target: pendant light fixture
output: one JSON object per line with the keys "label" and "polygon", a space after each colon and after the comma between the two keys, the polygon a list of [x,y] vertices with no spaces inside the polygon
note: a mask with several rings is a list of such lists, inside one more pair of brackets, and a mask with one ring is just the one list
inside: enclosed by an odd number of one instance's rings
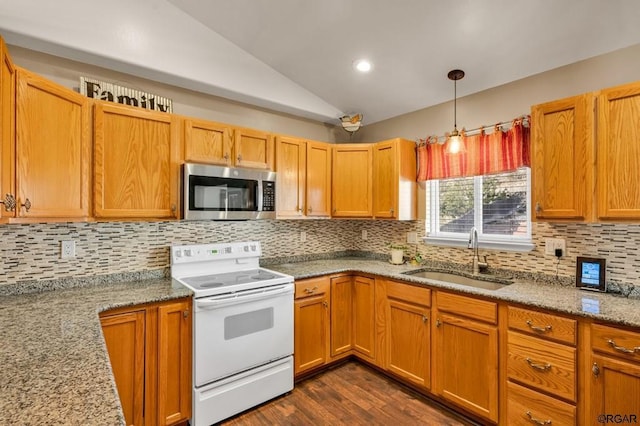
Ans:
{"label": "pendant light fixture", "polygon": [[449,134],[446,142],[445,153],[450,154],[457,154],[465,151],[465,147],[462,140],[462,137],[457,129],[457,89],[456,85],[458,80],[462,79],[465,75],[464,71],[457,69],[449,71],[448,78],[454,81],[454,130]]}

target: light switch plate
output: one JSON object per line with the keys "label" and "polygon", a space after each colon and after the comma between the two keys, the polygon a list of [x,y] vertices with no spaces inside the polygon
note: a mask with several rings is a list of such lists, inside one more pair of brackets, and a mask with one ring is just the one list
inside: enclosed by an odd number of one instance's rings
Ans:
{"label": "light switch plate", "polygon": [[406,237],[406,242],[410,244],[417,244],[418,242],[417,232],[407,232]]}

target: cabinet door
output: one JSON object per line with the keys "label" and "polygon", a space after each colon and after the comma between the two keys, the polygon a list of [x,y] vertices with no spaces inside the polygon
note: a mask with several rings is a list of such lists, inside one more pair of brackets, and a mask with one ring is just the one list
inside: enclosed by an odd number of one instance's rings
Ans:
{"label": "cabinet door", "polygon": [[308,141],[306,153],[307,157],[306,162],[307,171],[306,176],[306,215],[310,217],[329,217],[331,214],[331,178],[332,162],[331,147],[328,143],[312,142]]}
{"label": "cabinet door", "polygon": [[184,123],[184,143],[185,149],[184,158],[185,162],[192,162],[228,166],[232,164],[232,144],[231,139],[232,135],[232,131],[227,125],[202,120],[186,119]]}
{"label": "cabinet door", "polygon": [[37,75],[19,68],[17,72],[16,117],[16,177],[17,217],[29,217],[48,218],[52,217],[73,218],[89,216],[89,168],[90,162],[89,99],[71,90],[53,83]]}
{"label": "cabinet door", "polygon": [[276,159],[277,181],[276,191],[277,197],[277,215],[281,218],[298,218],[304,216],[305,204],[306,170],[306,143],[298,139],[283,137],[276,137]]}
{"label": "cabinet door", "polygon": [[449,314],[440,313],[436,314],[436,326],[434,336],[435,354],[434,375],[434,389],[437,394],[450,401],[476,414],[495,422],[498,420],[498,334],[497,327]]}
{"label": "cabinet door", "polygon": [[590,385],[591,389],[589,400],[591,408],[589,418],[590,424],[596,425],[604,423],[597,421],[601,415],[635,415],[640,416],[640,364],[617,360],[611,357],[598,355],[592,355]]}
{"label": "cabinet door", "polygon": [[145,311],[136,311],[102,317],[101,322],[104,338],[109,354],[110,361],[127,426],[128,425],[143,425],[143,415],[145,376]]}
{"label": "cabinet door", "polygon": [[428,307],[418,305],[391,298],[388,301],[387,327],[388,351],[388,364],[386,368],[397,375],[421,387],[430,388],[430,326],[429,321],[430,311]]}
{"label": "cabinet door", "polygon": [[592,215],[594,175],[593,132],[593,95],[581,95],[574,97],[538,105],[532,107],[532,163],[533,220],[553,220],[562,219],[578,221],[590,220]]}
{"label": "cabinet door", "polygon": [[95,109],[95,171],[95,188],[94,192],[95,216],[101,218],[116,218],[120,217],[141,218],[178,218],[179,152],[179,120],[174,115],[125,106],[98,102]]}
{"label": "cabinet door", "polygon": [[346,144],[333,147],[333,186],[332,190],[333,212],[333,217],[371,217],[373,213],[372,198],[372,149],[370,144]]}
{"label": "cabinet door", "polygon": [[358,276],[353,276],[353,296],[352,309],[353,313],[352,317],[353,321],[353,347],[355,351],[371,360],[375,360],[375,279]]}
{"label": "cabinet door", "polygon": [[635,83],[601,91],[598,98],[597,147],[598,169],[597,191],[598,197],[598,209],[597,214],[599,219],[640,219],[640,169],[638,165],[640,161],[640,128],[637,123],[640,122],[640,83]]}
{"label": "cabinet door", "polygon": [[376,143],[373,148],[373,215],[378,218],[396,218],[398,210],[397,204],[398,198],[398,180],[397,153],[397,144],[393,141]]}
{"label": "cabinet door", "polygon": [[[4,42],[0,36],[0,195],[4,203],[6,194],[15,194],[15,71],[16,71]],[[10,218],[15,216],[15,210],[11,209],[7,209],[7,206],[0,206],[0,219]]]}
{"label": "cabinet door", "polygon": [[331,278],[331,358],[350,351],[352,347],[353,324],[352,319],[353,291],[353,278],[350,276]]}
{"label": "cabinet door", "polygon": [[295,300],[294,305],[294,370],[296,375],[300,373],[325,364],[328,357],[328,340],[330,332],[329,313],[329,295],[326,293]]}
{"label": "cabinet door", "polygon": [[236,129],[234,135],[235,165],[241,167],[253,168],[260,169],[273,170],[274,154],[274,144],[272,136],[268,133],[247,129]]}
{"label": "cabinet door", "polygon": [[191,397],[192,393],[191,384],[192,337],[191,299],[158,307],[158,374],[157,378],[158,386],[158,425],[168,425],[187,420],[191,417]]}

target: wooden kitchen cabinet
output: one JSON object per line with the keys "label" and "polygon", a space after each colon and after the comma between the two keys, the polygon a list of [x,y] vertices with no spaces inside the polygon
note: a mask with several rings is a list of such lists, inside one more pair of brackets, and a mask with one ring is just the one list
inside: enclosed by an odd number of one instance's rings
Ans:
{"label": "wooden kitchen cabinet", "polygon": [[335,358],[341,355],[350,353],[353,345],[353,277],[349,275],[331,278],[331,302],[330,306],[331,318],[331,327],[330,338],[331,342],[330,349],[331,358]]}
{"label": "wooden kitchen cabinet", "polygon": [[499,379],[498,362],[497,304],[489,301],[438,291],[435,298],[434,326],[433,330],[434,360],[433,390],[439,396],[473,413],[493,422],[498,422],[498,383]]}
{"label": "wooden kitchen cabinet", "polygon": [[597,215],[599,219],[608,220],[640,220],[640,169],[637,165],[640,161],[640,129],[637,124],[640,120],[640,82],[637,82],[600,91],[597,97],[597,184]]}
{"label": "wooden kitchen cabinet", "polygon": [[376,298],[382,298],[383,307],[377,317],[377,323],[383,325],[383,330],[380,338],[385,353],[382,364],[383,368],[404,380],[425,389],[429,389],[431,385],[431,309],[431,289],[388,280],[380,280],[376,287],[380,294],[376,293]]}
{"label": "wooden kitchen cabinet", "polygon": [[0,36],[0,189],[2,198],[0,201],[3,205],[6,201],[10,204],[0,206],[0,220],[5,221],[15,216],[15,210],[8,209],[12,200],[7,201],[5,194],[15,194],[15,98],[16,70],[3,39]]}
{"label": "wooden kitchen cabinet", "polygon": [[586,367],[590,371],[586,371],[587,393],[587,424],[595,425],[604,423],[598,420],[598,416],[603,414],[618,415],[640,415],[640,333],[606,325],[598,324],[591,324],[590,329],[591,355]]}
{"label": "wooden kitchen cabinet", "polygon": [[[4,199],[3,217],[19,222],[45,219],[86,220],[89,216],[89,177],[91,150],[89,108],[88,98],[21,68],[16,68],[15,121],[15,139],[11,139],[11,126],[3,128],[3,189]],[[3,81],[3,98],[11,89],[11,81]],[[6,127],[11,115],[10,111],[3,111],[3,123]],[[6,211],[10,203],[7,194],[14,198],[17,206]],[[2,73],[6,75],[10,72],[10,64],[5,61]],[[5,141],[5,132],[8,137]]]}
{"label": "wooden kitchen cabinet", "polygon": [[101,314],[101,325],[127,425],[171,425],[187,421],[191,416],[191,393],[192,337],[191,298],[108,311]]}
{"label": "wooden kitchen cabinet", "polygon": [[331,284],[328,276],[295,281],[294,322],[294,374],[298,375],[326,364],[330,358],[330,298]]}
{"label": "wooden kitchen cabinet", "polygon": [[378,218],[384,218],[404,220],[415,220],[417,216],[416,183],[416,147],[415,142],[399,138],[373,144],[373,217]]}
{"label": "wooden kitchen cabinet", "polygon": [[229,125],[190,118],[184,119],[184,162],[191,162],[224,166],[233,166],[233,130]]}
{"label": "wooden kitchen cabinet", "polygon": [[94,113],[94,215],[98,218],[144,218],[175,219],[179,218],[179,196],[180,122],[177,116],[138,108],[97,101]]}
{"label": "wooden kitchen cabinet", "polygon": [[358,275],[354,275],[352,281],[352,315],[353,327],[352,346],[356,356],[375,363],[376,359],[375,346],[376,335],[375,330],[375,279],[368,277]]}
{"label": "wooden kitchen cabinet", "polygon": [[532,134],[531,141],[532,163],[533,220],[561,220],[584,221],[592,220],[595,164],[593,131],[594,127],[594,98],[590,93],[534,106],[531,109],[532,119]]}
{"label": "wooden kitchen cabinet", "polygon": [[332,217],[373,217],[373,169],[372,165],[373,155],[372,144],[340,144],[333,146],[332,193]]}
{"label": "wooden kitchen cabinet", "polygon": [[279,136],[276,140],[277,197],[278,218],[304,218],[331,217],[331,146],[326,143],[310,141],[294,138]]}
{"label": "wooden kitchen cabinet", "polygon": [[275,149],[272,135],[266,132],[251,129],[241,128],[235,128],[234,133],[234,164],[238,167],[254,168],[258,169],[273,170]]}

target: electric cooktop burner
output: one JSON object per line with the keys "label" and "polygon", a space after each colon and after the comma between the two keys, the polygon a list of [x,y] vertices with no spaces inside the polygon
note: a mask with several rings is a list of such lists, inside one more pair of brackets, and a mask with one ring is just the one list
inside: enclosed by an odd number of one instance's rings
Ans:
{"label": "electric cooktop burner", "polygon": [[254,283],[279,277],[273,273],[260,269],[250,269],[252,270],[247,270],[224,273],[190,277],[186,277],[182,279],[184,283],[196,289],[204,289],[228,286],[232,286],[240,284]]}

